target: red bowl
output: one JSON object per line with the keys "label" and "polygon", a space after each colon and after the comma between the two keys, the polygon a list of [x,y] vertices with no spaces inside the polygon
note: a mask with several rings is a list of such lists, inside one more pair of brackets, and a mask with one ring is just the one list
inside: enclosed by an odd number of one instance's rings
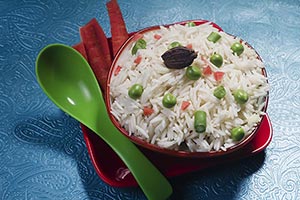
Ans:
{"label": "red bowl", "polygon": [[[169,178],[180,176],[197,171],[206,170],[216,166],[222,167],[227,164],[249,157],[252,157],[263,151],[270,143],[273,135],[272,125],[268,115],[265,115],[255,137],[244,147],[228,156],[222,156],[211,158],[190,158],[170,156],[139,147],[140,149],[151,162],[161,171],[163,175]],[[127,167],[114,151],[95,133],[83,125],[82,124],[82,129],[86,145],[92,162],[95,168],[96,172],[103,181],[112,186],[117,187],[130,187],[138,185],[132,174],[129,172]]]}
{"label": "red bowl", "polygon": [[[136,144],[142,147],[153,151],[172,156],[180,157],[193,158],[210,158],[228,155],[240,149],[249,143],[255,136],[261,124],[261,122],[257,124],[254,130],[249,134],[241,141],[237,144],[229,148],[225,151],[221,151],[199,152],[190,152],[178,150],[172,150],[160,147],[156,145],[147,142],[137,137],[133,136],[129,136],[128,132],[122,127],[120,125],[116,118],[110,113],[111,108],[110,95],[110,88],[109,84],[117,66],[117,62],[120,56],[124,50],[128,49],[128,45],[132,44],[140,34],[143,34],[150,31],[156,30],[160,28],[160,26],[153,26],[141,30],[133,34],[123,45],[118,52],[114,59],[109,72],[106,91],[107,91],[105,97],[107,109],[109,113],[111,119],[113,123],[119,130],[123,134],[129,139]],[[220,31],[223,31],[218,25],[212,22],[205,20],[187,20],[189,21],[184,21],[163,26],[167,27],[176,24],[180,24],[184,25],[188,22],[194,22],[197,26],[205,23],[209,23]],[[265,113],[267,108],[268,102],[268,94],[265,100],[266,102],[263,110]],[[267,76],[265,69],[262,69],[262,74]],[[248,43],[246,43],[249,47],[253,49]],[[257,54],[259,59],[261,60],[261,57]]]}

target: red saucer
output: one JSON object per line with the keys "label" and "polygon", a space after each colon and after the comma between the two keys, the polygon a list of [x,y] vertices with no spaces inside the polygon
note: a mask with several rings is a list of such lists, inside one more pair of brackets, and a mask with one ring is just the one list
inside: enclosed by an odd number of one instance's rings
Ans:
{"label": "red saucer", "polygon": [[[269,118],[267,114],[263,119],[256,135],[253,140],[237,152],[226,156],[208,159],[174,157],[147,150],[149,149],[139,148],[166,177],[173,177],[200,170],[222,163],[234,161],[240,159],[254,155],[264,150],[269,144],[272,138],[273,129]],[[82,125],[82,129],[87,148],[93,164],[97,173],[103,181],[112,186],[121,187],[138,186],[133,176],[124,164],[109,146],[98,136],[86,127]]]}

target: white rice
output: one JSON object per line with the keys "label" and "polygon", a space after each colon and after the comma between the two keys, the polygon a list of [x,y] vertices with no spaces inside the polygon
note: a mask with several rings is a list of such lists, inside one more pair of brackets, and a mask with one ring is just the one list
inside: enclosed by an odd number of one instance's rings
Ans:
{"label": "white rice", "polygon": [[[168,28],[160,27],[160,29],[145,33],[142,38],[147,42],[147,49],[139,49],[136,55],[131,55],[131,49],[134,44],[130,44],[120,57],[116,66],[121,66],[121,70],[118,74],[112,76],[110,82],[111,112],[130,135],[138,137],[148,142],[164,148],[178,150],[187,147],[186,151],[196,152],[223,151],[237,143],[231,139],[230,132],[232,128],[240,126],[244,129],[247,135],[253,131],[263,115],[262,109],[265,105],[265,101],[269,88],[266,77],[262,73],[263,64],[254,50],[250,48],[243,41],[244,51],[240,56],[233,55],[229,47],[240,39],[219,31],[222,37],[218,42],[214,43],[207,40],[207,36],[213,31],[218,32],[211,24],[207,23],[202,25],[191,27],[180,25],[173,25]],[[185,69],[168,69],[163,63],[161,56],[167,49],[169,44],[177,40],[184,46],[191,44],[198,55],[193,64],[202,69],[209,64],[213,72],[220,71],[225,73],[221,82],[217,82],[212,75],[203,76],[196,81],[188,80],[185,76]],[[194,129],[194,114],[195,110],[204,110],[207,114],[207,126],[205,133],[197,133]],[[249,95],[249,99],[245,105],[240,105],[236,103],[232,94],[236,89],[244,89]],[[131,99],[128,95],[128,89],[135,83],[141,84],[144,88],[142,96],[138,100]],[[177,104],[172,108],[165,108],[162,104],[162,97],[169,92],[176,96]],[[218,68],[209,62],[209,58],[215,51],[221,55],[224,61],[222,66]],[[226,90],[226,96],[220,100],[213,95],[213,89],[222,84]],[[144,116],[142,109],[146,106],[152,108],[155,112],[149,116]],[[191,103],[186,110],[181,110],[182,101],[187,101]],[[142,56],[142,62],[136,65],[134,61],[138,56]],[[154,39],[155,34],[161,35],[160,39]]]}

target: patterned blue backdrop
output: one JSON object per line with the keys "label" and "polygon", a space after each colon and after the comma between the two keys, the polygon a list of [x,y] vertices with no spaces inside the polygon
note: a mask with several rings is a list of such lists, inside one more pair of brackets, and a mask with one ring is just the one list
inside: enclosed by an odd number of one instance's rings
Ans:
{"label": "patterned blue backdrop", "polygon": [[[95,172],[86,149],[79,123],[62,112],[47,98],[38,85],[35,75],[35,59],[41,48],[48,44],[57,42],[72,45],[79,41],[78,28],[95,16],[109,37],[110,35],[109,21],[105,5],[106,1],[100,0],[0,0],[0,199],[6,200],[27,199],[73,199],[146,199],[139,188],[114,188],[103,182]],[[170,23],[190,19],[206,19],[215,22],[227,32],[238,36],[249,42],[259,53],[266,65],[271,87],[268,111],[274,130],[273,140],[264,153],[243,160],[171,179],[176,199],[300,199],[300,54],[300,0],[262,0],[244,1],[230,0],[226,1],[218,0],[207,1],[183,0],[162,1],[158,0],[118,0],[129,32],[153,25]]]}

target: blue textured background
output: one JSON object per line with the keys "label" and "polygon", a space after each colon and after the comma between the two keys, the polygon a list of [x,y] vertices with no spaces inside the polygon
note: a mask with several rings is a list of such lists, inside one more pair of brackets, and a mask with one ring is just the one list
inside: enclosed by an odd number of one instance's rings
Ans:
{"label": "blue textured background", "polygon": [[[0,0],[0,199],[6,200],[27,199],[65,199],[145,199],[143,193],[137,188],[120,189],[111,187],[104,183],[96,174],[89,158],[79,124],[61,111],[46,97],[38,85],[35,76],[35,59],[41,48],[48,44],[57,42],[72,45],[79,41],[78,28],[95,16],[100,23],[106,34],[110,36],[109,22],[104,0],[14,0],[8,1]],[[170,1],[152,0],[118,0],[129,32],[134,31],[148,26],[175,22],[190,19],[205,19],[213,21],[219,25],[227,32],[238,36],[249,42],[260,54],[266,65],[271,87],[268,111],[274,130],[273,140],[264,153],[227,165],[171,179],[177,199],[296,199],[300,199],[300,40],[300,0],[258,0],[254,1],[216,0],[209,1],[183,0]]]}

